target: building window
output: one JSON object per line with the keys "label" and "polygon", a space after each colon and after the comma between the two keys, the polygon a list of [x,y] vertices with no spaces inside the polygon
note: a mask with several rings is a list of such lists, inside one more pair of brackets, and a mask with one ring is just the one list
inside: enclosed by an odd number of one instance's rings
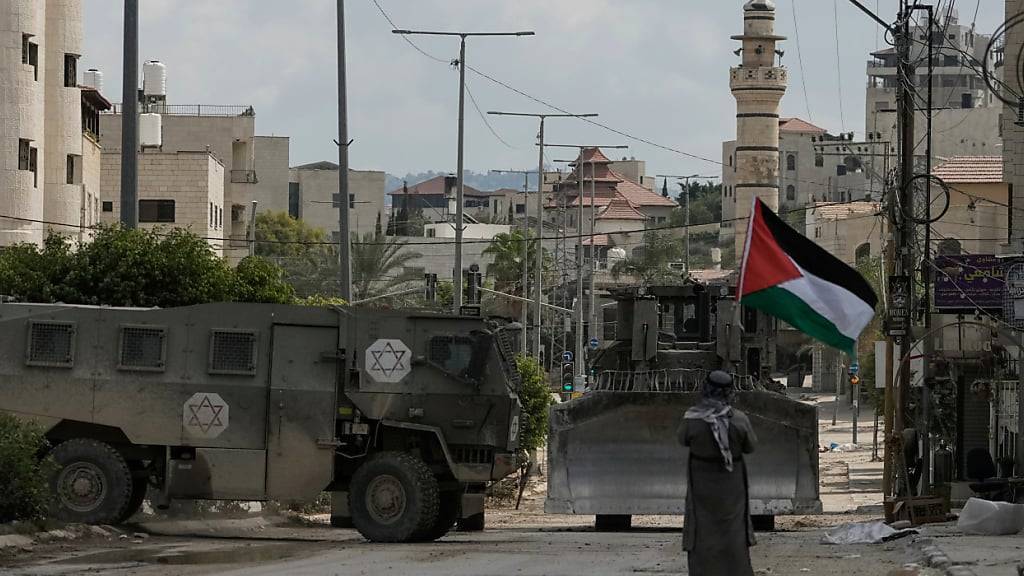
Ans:
{"label": "building window", "polygon": [[77,72],[77,64],[79,56],[72,54],[65,54],[64,59],[64,87],[78,87]]}
{"label": "building window", "polygon": [[111,201],[103,201],[102,204],[102,212],[107,213],[112,213],[113,211],[113,202]]}
{"label": "building window", "polygon": [[961,108],[965,109],[969,109],[974,108],[974,103],[973,94],[969,93],[962,93]]}
{"label": "building window", "polygon": [[426,232],[426,237],[431,238],[437,237],[436,236],[436,229],[432,228],[428,228],[425,232]]}
{"label": "building window", "polygon": [[[340,208],[339,202],[340,194],[332,194],[332,208]],[[349,209],[355,209],[356,198],[355,194],[349,194]]]}
{"label": "building window", "polygon": [[24,139],[19,139],[18,164],[18,169],[26,171],[30,170],[30,154],[31,144],[30,140]]}
{"label": "building window", "polygon": [[32,146],[29,150],[29,169],[33,174],[33,183],[34,187],[38,188],[38,168],[37,163],[38,149]]}
{"label": "building window", "polygon": [[216,222],[215,209],[214,205],[211,201],[209,204],[209,227],[215,227]]}
{"label": "building window", "polygon": [[218,229],[222,229],[223,227],[223,209],[222,207],[218,207],[218,221],[217,225]]}
{"label": "building window", "polygon": [[795,155],[791,154],[787,156],[786,162],[788,171],[796,171],[796,160]]}
{"label": "building window", "polygon": [[733,166],[733,157],[731,154],[728,158],[728,166]]}
{"label": "building window", "polygon": [[870,243],[862,243],[855,251],[855,261],[858,266],[870,260],[871,256],[871,247]]}
{"label": "building window", "polygon": [[82,183],[82,165],[81,156],[75,155],[67,155],[66,182],[68,184],[76,185]]}
{"label": "building window", "polygon": [[295,219],[300,219],[300,183],[296,182],[290,182],[288,192],[288,210],[289,216]]}
{"label": "building window", "polygon": [[26,34],[22,34],[22,62],[33,67],[34,75],[34,80],[38,81],[39,70],[38,59],[38,45],[31,41],[32,35]]}
{"label": "building window", "polygon": [[815,166],[818,167],[823,167],[824,165],[824,157],[822,154],[818,154],[815,158]]}
{"label": "building window", "polygon": [[526,208],[525,204],[516,204],[515,210],[516,214],[525,214],[526,210]]}
{"label": "building window", "polygon": [[787,201],[796,201],[796,193],[794,185],[788,185],[786,189],[786,197]]}
{"label": "building window", "polygon": [[139,200],[138,221],[141,223],[175,223],[175,200]]}

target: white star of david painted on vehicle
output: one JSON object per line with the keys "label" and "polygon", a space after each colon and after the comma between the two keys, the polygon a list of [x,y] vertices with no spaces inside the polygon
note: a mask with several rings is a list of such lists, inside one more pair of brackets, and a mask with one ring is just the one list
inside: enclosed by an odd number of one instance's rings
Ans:
{"label": "white star of david painted on vehicle", "polygon": [[188,407],[191,413],[191,416],[188,423],[191,426],[198,426],[204,433],[208,433],[213,427],[223,427],[224,425],[220,418],[221,413],[224,409],[224,405],[216,405],[211,401],[210,397],[206,394],[198,404],[190,403]]}

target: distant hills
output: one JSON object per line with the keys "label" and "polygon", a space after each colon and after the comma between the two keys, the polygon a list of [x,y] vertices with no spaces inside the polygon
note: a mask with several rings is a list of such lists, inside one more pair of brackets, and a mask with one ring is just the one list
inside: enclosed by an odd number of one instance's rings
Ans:
{"label": "distant hills", "polygon": [[[524,176],[519,174],[480,173],[469,171],[465,172],[465,184],[479,190],[488,191],[506,188],[522,190],[524,183]],[[448,172],[434,171],[428,171],[415,174],[410,173],[404,176],[386,175],[386,191],[390,192],[401,187],[404,181],[411,186],[438,176],[448,174]],[[536,189],[536,176],[530,175],[530,190]]]}

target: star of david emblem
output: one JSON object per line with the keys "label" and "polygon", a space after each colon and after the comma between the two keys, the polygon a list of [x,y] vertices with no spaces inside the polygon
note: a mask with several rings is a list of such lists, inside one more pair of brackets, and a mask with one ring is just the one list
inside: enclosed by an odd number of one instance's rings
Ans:
{"label": "star of david emblem", "polygon": [[197,393],[184,403],[183,412],[183,423],[186,430],[190,435],[208,438],[214,438],[218,436],[229,426],[229,405],[216,393]]}
{"label": "star of david emblem", "polygon": [[411,351],[401,340],[393,339],[379,339],[366,349],[365,369],[377,382],[397,383],[410,372],[410,365],[408,361],[411,355]]}

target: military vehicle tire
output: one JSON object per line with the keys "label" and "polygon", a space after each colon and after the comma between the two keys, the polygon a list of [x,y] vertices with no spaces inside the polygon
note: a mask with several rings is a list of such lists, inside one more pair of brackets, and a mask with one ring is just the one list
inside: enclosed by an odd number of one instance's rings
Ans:
{"label": "military vehicle tire", "polygon": [[439,500],[437,480],[423,461],[412,454],[397,452],[384,452],[372,456],[355,471],[350,484],[349,508],[354,526],[364,537],[373,542],[391,543],[416,541],[419,535],[424,534],[434,526],[438,516]]}
{"label": "military vehicle tire", "polygon": [[148,478],[139,478],[137,477],[132,479],[132,494],[127,506],[118,521],[119,524],[127,521],[141,509],[148,490]]}
{"label": "military vehicle tire", "polygon": [[752,515],[750,520],[755,531],[760,532],[771,532],[775,530],[775,515]]}
{"label": "military vehicle tire", "polygon": [[132,497],[133,479],[127,463],[120,453],[108,444],[89,439],[72,439],[59,444],[52,450],[51,454],[58,467],[51,477],[50,485],[54,498],[54,512],[56,517],[64,521],[88,524],[111,524],[119,522],[129,506]]}
{"label": "military vehicle tire", "polygon": [[595,520],[595,530],[599,532],[607,532],[628,531],[631,527],[632,515],[605,515],[596,515]]}
{"label": "military vehicle tire", "polygon": [[485,530],[485,512],[481,512],[458,520],[458,530],[461,532],[480,532]]}
{"label": "military vehicle tire", "polygon": [[436,540],[446,535],[456,525],[460,511],[461,505],[461,492],[455,491],[442,491],[439,497],[439,504],[437,517],[434,523],[429,529],[418,535],[416,539],[423,542],[428,542]]}

